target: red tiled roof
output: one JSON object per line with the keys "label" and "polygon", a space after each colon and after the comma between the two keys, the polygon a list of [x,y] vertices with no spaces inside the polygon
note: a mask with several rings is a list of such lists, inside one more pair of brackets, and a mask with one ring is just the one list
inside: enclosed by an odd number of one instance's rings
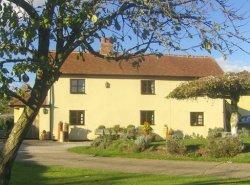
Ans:
{"label": "red tiled roof", "polygon": [[132,59],[128,61],[123,61],[119,62],[115,61],[108,61],[95,56],[89,53],[84,53],[84,59],[77,57],[78,53],[73,52],[67,59],[61,69],[62,74],[75,75],[92,75],[129,76],[150,76],[173,77],[202,77],[212,75],[219,75],[223,74],[223,70],[219,66],[213,58],[209,57],[182,56],[172,55],[166,55],[159,57],[152,55],[144,56],[145,60],[141,63],[139,68],[133,67],[132,63],[136,59]]}

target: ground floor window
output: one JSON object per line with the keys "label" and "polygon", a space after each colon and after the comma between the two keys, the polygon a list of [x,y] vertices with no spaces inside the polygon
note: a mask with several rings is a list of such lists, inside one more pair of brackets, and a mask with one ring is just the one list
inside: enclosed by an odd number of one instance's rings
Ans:
{"label": "ground floor window", "polygon": [[85,111],[83,110],[70,110],[69,115],[69,120],[71,125],[84,125],[85,123]]}
{"label": "ground floor window", "polygon": [[204,112],[190,112],[190,122],[191,126],[204,126]]}
{"label": "ground floor window", "polygon": [[154,125],[154,116],[155,118],[154,113],[154,111],[150,110],[142,110],[141,112],[140,110],[141,125],[142,125],[146,122],[147,122],[152,125]]}

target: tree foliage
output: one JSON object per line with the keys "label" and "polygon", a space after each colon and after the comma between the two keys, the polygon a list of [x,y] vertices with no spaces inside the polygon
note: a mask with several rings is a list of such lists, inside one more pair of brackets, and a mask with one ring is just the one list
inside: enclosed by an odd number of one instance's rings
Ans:
{"label": "tree foliage", "polygon": [[0,114],[9,113],[13,112],[12,111],[12,110],[9,106],[9,102],[6,98],[2,98],[1,100],[0,98]]}
{"label": "tree foliage", "polygon": [[213,99],[218,98],[225,98],[232,99],[238,101],[240,96],[246,95],[250,95],[250,76],[248,72],[241,72],[239,73],[227,73],[223,75],[219,76],[212,76],[201,78],[200,79],[181,84],[181,85],[174,89],[168,96],[168,98],[184,99],[202,97],[206,96]]}

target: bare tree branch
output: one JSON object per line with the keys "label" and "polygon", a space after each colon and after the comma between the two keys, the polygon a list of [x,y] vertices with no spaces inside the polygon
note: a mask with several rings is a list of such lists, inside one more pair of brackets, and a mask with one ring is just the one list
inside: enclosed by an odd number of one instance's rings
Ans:
{"label": "bare tree branch", "polygon": [[39,20],[39,16],[37,12],[34,7],[24,0],[7,0],[10,2],[15,4],[19,7],[20,7],[25,10],[25,11],[31,18],[35,20]]}
{"label": "bare tree branch", "polygon": [[9,96],[14,98],[18,100],[24,104],[25,105],[29,106],[30,108],[30,106],[27,100],[21,96],[19,95],[15,92],[9,89],[6,89],[6,94],[10,95]]}

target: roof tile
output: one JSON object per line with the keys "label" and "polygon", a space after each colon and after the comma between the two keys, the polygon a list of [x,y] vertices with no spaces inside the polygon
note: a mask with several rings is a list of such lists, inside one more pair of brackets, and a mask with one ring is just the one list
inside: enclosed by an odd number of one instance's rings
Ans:
{"label": "roof tile", "polygon": [[119,75],[124,76],[150,76],[173,77],[203,77],[211,75],[219,75],[223,74],[223,71],[212,57],[207,57],[181,56],[173,55],[166,55],[159,57],[152,55],[145,56],[139,67],[134,67],[133,62],[137,59],[131,59],[127,61],[122,61],[118,62],[113,60],[109,61],[95,56],[89,53],[85,53],[82,58],[77,57],[78,53],[74,52],[67,58],[61,69],[62,74],[79,75],[106,75],[115,76]]}

